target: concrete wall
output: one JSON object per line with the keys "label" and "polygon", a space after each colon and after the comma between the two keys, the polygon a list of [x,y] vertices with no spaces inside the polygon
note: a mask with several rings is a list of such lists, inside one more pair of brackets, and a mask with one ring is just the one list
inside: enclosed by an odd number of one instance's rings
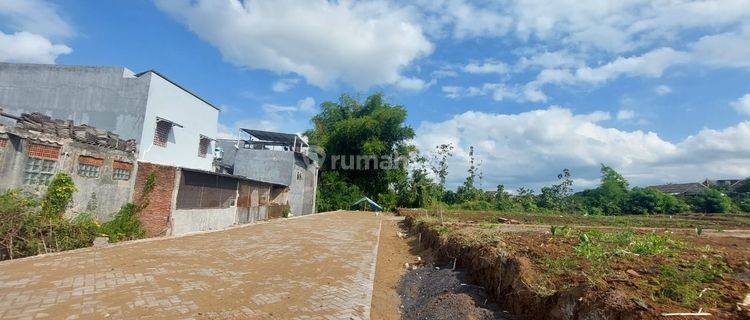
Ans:
{"label": "concrete wall", "polygon": [[295,158],[295,165],[292,180],[290,185],[289,198],[290,212],[295,216],[315,213],[315,199],[317,184],[317,175],[318,169],[315,164],[305,162],[301,155],[297,154]]}
{"label": "concrete wall", "polygon": [[132,71],[122,67],[101,67],[0,63],[0,104],[8,113],[15,114],[38,112],[60,119],[68,119],[80,124],[86,124],[116,133],[126,139],[140,140],[149,89],[149,80],[135,77]]}
{"label": "concrete wall", "polygon": [[[143,128],[139,141],[139,159],[148,162],[204,170],[211,170],[213,158],[211,151],[206,157],[199,157],[198,152],[200,134],[215,139],[217,132],[219,110],[204,102],[158,75],[154,73],[148,73],[141,76],[148,79],[150,84]],[[173,126],[166,147],[153,145],[153,140],[158,117],[169,120],[179,124],[184,127]],[[213,149],[213,145],[209,150]]]}
{"label": "concrete wall", "polygon": [[[131,171],[131,178],[127,180],[115,180],[111,177],[113,172],[112,165],[114,160],[135,164],[135,158],[133,154],[111,149],[102,148],[73,141],[67,141],[60,144],[60,153],[55,165],[55,172],[67,173],[72,179],[77,189],[65,213],[66,217],[71,217],[80,212],[91,212],[99,221],[110,221],[122,205],[130,201],[135,172]],[[28,148],[31,142],[16,136],[9,136],[5,147],[0,148],[0,189],[18,188],[41,197],[46,191],[46,186],[36,185],[26,185],[23,180],[26,162],[28,161]],[[78,160],[81,155],[104,159],[98,177],[84,177],[78,174]]]}
{"label": "concrete wall", "polygon": [[234,164],[234,174],[243,176],[254,180],[284,185],[289,186],[292,181],[295,163],[294,152],[284,151],[247,149],[240,148],[236,153]]}
{"label": "concrete wall", "polygon": [[171,235],[178,235],[192,232],[212,230],[223,229],[238,223],[237,222],[237,207],[231,207],[227,208],[207,209],[198,209],[176,210],[172,211],[171,218]]}

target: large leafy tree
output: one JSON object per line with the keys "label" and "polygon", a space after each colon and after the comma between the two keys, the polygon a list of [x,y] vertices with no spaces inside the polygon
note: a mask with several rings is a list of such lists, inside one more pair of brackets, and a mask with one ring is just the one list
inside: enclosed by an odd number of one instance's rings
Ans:
{"label": "large leafy tree", "polygon": [[[375,166],[374,162],[382,163],[384,159],[399,157],[406,160],[415,149],[406,142],[414,137],[414,129],[404,124],[408,113],[404,107],[386,102],[382,94],[376,93],[361,101],[349,95],[343,94],[337,102],[325,102],[321,104],[321,112],[312,118],[314,128],[306,132],[310,144],[323,147],[327,156],[323,164],[321,176],[327,177],[327,183],[319,187],[321,203],[325,203],[328,209],[341,207],[347,204],[328,201],[327,197],[332,192],[343,190],[341,183],[354,185],[359,192],[377,200],[381,194],[392,192],[400,185],[404,185],[408,177],[408,173],[402,164],[385,168]],[[356,159],[369,156],[368,165],[357,168],[342,168],[342,161],[352,166],[351,159]],[[327,186],[337,186],[335,190],[326,190]],[[331,159],[339,159],[334,167]],[[338,199],[352,198],[336,195]],[[343,188],[354,193],[354,188]]]}

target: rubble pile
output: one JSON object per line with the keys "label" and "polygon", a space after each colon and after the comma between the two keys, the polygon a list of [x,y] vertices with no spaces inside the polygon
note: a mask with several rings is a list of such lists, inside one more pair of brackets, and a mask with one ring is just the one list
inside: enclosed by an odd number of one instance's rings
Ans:
{"label": "rubble pile", "polygon": [[16,127],[21,129],[53,135],[62,138],[68,138],[80,142],[128,152],[136,152],[136,143],[134,139],[125,140],[120,138],[117,134],[104,130],[99,129],[86,125],[76,125],[70,120],[53,119],[45,114],[36,113],[22,113],[18,119]]}

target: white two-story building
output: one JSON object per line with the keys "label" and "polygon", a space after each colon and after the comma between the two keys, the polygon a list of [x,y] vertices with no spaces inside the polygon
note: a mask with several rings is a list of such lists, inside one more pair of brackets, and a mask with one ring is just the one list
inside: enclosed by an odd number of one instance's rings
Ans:
{"label": "white two-story building", "polygon": [[38,112],[60,119],[66,119],[116,133],[123,139],[134,139],[138,145],[138,161],[209,171],[213,168],[213,141],[217,133],[219,109],[199,96],[154,70],[135,73],[124,67],[101,67],[31,64],[0,63],[0,106],[5,112],[18,115],[27,112]]}

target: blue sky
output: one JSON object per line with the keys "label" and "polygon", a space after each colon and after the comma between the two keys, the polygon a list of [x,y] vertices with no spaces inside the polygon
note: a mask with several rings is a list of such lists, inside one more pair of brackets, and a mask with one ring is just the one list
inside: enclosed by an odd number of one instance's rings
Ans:
{"label": "blue sky", "polygon": [[750,0],[694,1],[559,1],[553,2],[525,0],[511,1],[296,1],[180,0],[84,1],[0,0],[0,61],[125,66],[136,72],[154,68],[221,107],[221,136],[231,136],[239,126],[295,132],[304,132],[320,101],[333,100],[345,92],[363,96],[376,91],[384,92],[391,102],[406,106],[418,137],[412,142],[426,153],[437,144],[450,142],[456,147],[448,181],[454,186],[464,178],[469,146],[476,146],[487,189],[504,182],[510,189],[525,185],[535,187],[551,182],[562,168],[571,168],[579,189],[596,183],[599,162],[613,165],[636,185],[750,175]]}

